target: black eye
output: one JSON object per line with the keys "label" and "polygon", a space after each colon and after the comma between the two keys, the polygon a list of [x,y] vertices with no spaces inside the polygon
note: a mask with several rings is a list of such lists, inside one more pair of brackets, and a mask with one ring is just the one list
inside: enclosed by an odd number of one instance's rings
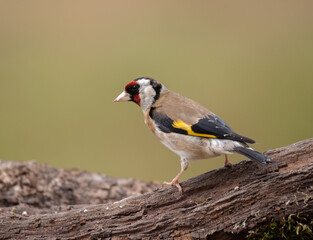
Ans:
{"label": "black eye", "polygon": [[132,85],[126,88],[126,90],[129,94],[134,95],[138,94],[139,90],[139,85],[137,84],[133,84],[135,85]]}

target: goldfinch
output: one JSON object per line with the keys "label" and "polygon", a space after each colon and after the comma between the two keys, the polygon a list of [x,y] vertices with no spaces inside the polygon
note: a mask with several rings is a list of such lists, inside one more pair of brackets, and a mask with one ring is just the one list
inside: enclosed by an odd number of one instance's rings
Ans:
{"label": "goldfinch", "polygon": [[247,143],[256,143],[252,139],[242,136],[236,133],[223,121],[216,115],[198,103],[169,90],[161,83],[151,78],[142,77],[144,78],[138,78],[130,82],[125,86],[125,90],[113,101],[117,102],[132,101],[142,108],[146,124],[156,137],[168,148],[179,156],[181,161],[181,170],[174,178],[171,182],[165,182],[163,183],[171,186],[176,185],[181,193],[182,189],[178,181],[179,177],[188,167],[189,160],[203,159],[215,157],[221,155],[225,155],[225,166],[232,166],[226,155],[236,153],[244,155],[260,165],[264,166],[274,161],[261,153],[256,151],[247,145]]}

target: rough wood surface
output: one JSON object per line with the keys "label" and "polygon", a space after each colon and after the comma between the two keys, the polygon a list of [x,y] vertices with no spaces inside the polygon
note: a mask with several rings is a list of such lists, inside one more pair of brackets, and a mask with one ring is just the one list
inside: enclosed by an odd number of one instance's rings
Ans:
{"label": "rough wood surface", "polygon": [[21,204],[25,204],[39,208],[47,208],[55,206],[86,204],[97,204],[117,201],[130,196],[139,195],[153,190],[159,185],[156,183],[146,183],[138,180],[130,179],[121,179],[111,178],[101,174],[78,170],[73,170],[57,169],[45,164],[41,164],[31,161],[26,163],[0,160],[0,207],[6,207]]}
{"label": "rough wood surface", "polygon": [[[62,187],[52,192],[57,195],[56,200],[34,200],[38,195],[35,190],[27,196],[14,195],[14,186],[3,191],[2,186],[9,186],[2,181],[6,174],[1,166],[0,184],[2,208],[0,212],[0,239],[7,239],[11,238],[16,239],[241,239],[249,230],[266,223],[273,218],[278,220],[291,214],[298,214],[313,217],[313,138],[289,146],[265,152],[277,162],[264,168],[258,166],[253,162],[246,160],[239,163],[230,168],[220,168],[188,180],[182,183],[183,195],[178,192],[176,187],[162,188],[137,196],[131,196],[119,201],[102,204],[92,204],[102,202],[89,199],[78,199],[78,195],[87,198],[92,197],[94,193],[88,192],[88,184],[92,185],[91,180],[79,191],[80,185],[73,184],[70,193],[84,191],[83,195],[75,194],[75,201],[70,201],[71,197],[63,197]],[[56,212],[52,205],[59,204],[86,204],[59,208]],[[151,184],[133,192],[138,193],[151,190],[156,185]],[[59,185],[67,187],[62,178],[59,178]],[[18,185],[28,187],[30,183],[26,182]],[[46,196],[44,187],[39,195]],[[50,169],[57,172],[65,170]],[[51,176],[50,183],[55,180]],[[19,205],[13,207],[12,203]],[[38,211],[38,206],[43,208]],[[64,199],[58,202],[58,198]],[[31,167],[26,170],[32,171]],[[106,181],[97,179],[96,181]]]}

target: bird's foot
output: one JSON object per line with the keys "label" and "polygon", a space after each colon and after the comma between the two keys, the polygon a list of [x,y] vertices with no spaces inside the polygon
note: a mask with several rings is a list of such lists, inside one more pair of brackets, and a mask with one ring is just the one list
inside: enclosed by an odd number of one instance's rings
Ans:
{"label": "bird's foot", "polygon": [[225,156],[225,160],[224,167],[232,167],[231,161],[230,163],[226,154]]}
{"label": "bird's foot", "polygon": [[178,189],[180,193],[184,192],[182,190],[182,188],[177,179],[174,178],[171,182],[168,182],[164,181],[163,184],[166,185],[172,186],[175,185]]}
{"label": "bird's foot", "polygon": [[224,167],[232,167],[233,165],[229,162],[227,163],[226,164],[225,162]]}

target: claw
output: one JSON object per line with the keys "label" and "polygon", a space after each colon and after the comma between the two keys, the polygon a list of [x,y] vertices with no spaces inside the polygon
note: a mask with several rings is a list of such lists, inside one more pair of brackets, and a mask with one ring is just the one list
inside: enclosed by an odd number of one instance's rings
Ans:
{"label": "claw", "polygon": [[163,184],[166,185],[172,186],[175,185],[178,189],[180,193],[184,192],[182,190],[182,188],[177,179],[173,179],[173,181],[172,182],[168,182],[164,181]]}
{"label": "claw", "polygon": [[187,169],[188,165],[188,160],[184,158],[182,158],[181,161],[181,170],[175,177],[171,182],[163,182],[163,184],[171,186],[175,185],[178,189],[181,194],[183,193],[182,187],[181,186],[178,181],[179,178],[182,173]]}

